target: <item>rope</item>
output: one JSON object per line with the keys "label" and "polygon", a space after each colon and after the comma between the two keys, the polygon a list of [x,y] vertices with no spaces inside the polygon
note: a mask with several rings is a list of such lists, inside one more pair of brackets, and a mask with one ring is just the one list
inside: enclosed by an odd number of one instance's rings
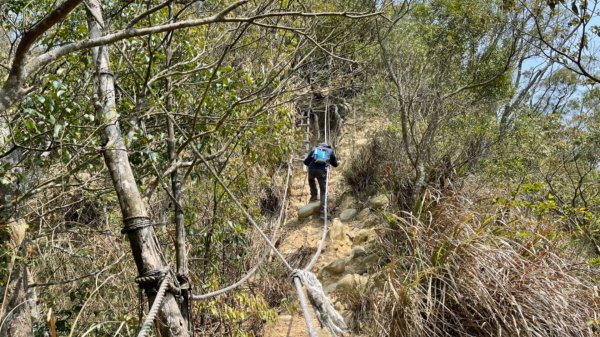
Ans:
{"label": "rope", "polygon": [[121,231],[122,234],[127,234],[131,232],[142,228],[149,227],[153,225],[149,217],[143,216],[132,216],[134,217],[130,217],[123,219],[124,225]]}
{"label": "rope", "polygon": [[139,287],[144,289],[148,292],[152,288],[161,280],[165,278],[168,273],[168,269],[155,269],[157,270],[152,270],[145,273],[135,278],[135,282],[139,285]]}
{"label": "rope", "polygon": [[[251,216],[241,204],[235,195],[231,192],[227,186],[217,174],[214,169],[200,153],[194,149],[195,153],[206,166],[217,181],[224,189],[236,205],[262,237],[274,253],[292,273],[292,275],[302,275],[308,273],[312,274],[310,271],[306,270],[301,271],[296,269],[293,269],[282,254],[277,249],[262,230],[256,223]],[[314,327],[313,328],[308,308],[302,287],[300,283],[302,280],[302,276],[294,276],[294,281],[300,301],[310,337],[318,337],[318,335]],[[335,316],[330,310],[336,311],[331,302],[326,298],[321,286],[320,293],[316,294],[317,300],[323,302],[328,302],[330,305],[323,305],[320,307],[314,307],[318,310],[328,310],[320,314],[316,317],[322,317]],[[345,331],[345,325],[338,327],[338,330]],[[322,250],[323,240],[320,246],[320,250]],[[319,290],[312,291],[315,293],[319,292]],[[317,277],[313,273],[314,280]],[[314,296],[310,291],[309,295]],[[335,333],[336,329],[331,332]],[[327,224],[326,219],[324,224]],[[325,217],[327,214],[325,210]],[[338,316],[340,314],[336,312]]]}
{"label": "rope", "polygon": [[264,232],[256,223],[251,216],[241,204],[235,195],[231,191],[218,175],[213,168],[204,157],[194,149],[194,151],[201,160],[209,170],[214,177],[234,202],[247,219],[258,232],[272,250],[276,255],[284,264],[290,271],[294,270],[291,266],[286,260],[284,256],[280,253],[274,245],[269,239]]}
{"label": "rope", "polygon": [[[251,224],[252,224],[273,252],[284,264],[293,274],[295,271],[273,244],[266,235],[256,223],[234,195],[229,189],[211,166],[195,147],[191,147],[193,152],[206,166],[217,181],[224,189]],[[294,277],[294,281],[298,295],[303,307],[303,311],[309,334],[312,337],[317,337],[317,333],[312,324],[310,316],[302,288],[300,277]],[[329,301],[323,294],[323,298],[328,301]],[[186,134],[181,130],[184,135]]]}
{"label": "rope", "polygon": [[[153,270],[137,277],[135,280],[140,286],[140,304],[142,301],[141,289],[156,284],[158,280],[163,279],[154,303],[152,308],[137,337],[146,336],[147,331],[155,318],[156,314],[151,311],[157,306],[157,311],[163,299],[166,288],[176,292],[180,291],[170,282],[164,283],[169,272],[166,268],[162,270]],[[225,288],[205,294],[191,296],[191,300],[204,300],[221,295],[238,287],[254,275],[267,256],[270,249],[266,249],[260,259],[254,267],[243,277],[237,282]],[[277,224],[273,232],[272,240],[275,238],[283,220],[285,211],[292,170],[291,159],[288,163],[288,171],[281,209],[277,220]],[[139,318],[141,320],[143,313],[140,309]],[[161,289],[164,288],[162,295],[161,294]]]}
{"label": "rope", "polygon": [[[302,282],[300,278],[296,276],[292,277],[297,293],[307,328],[308,333],[310,337],[319,337],[314,326],[313,326],[311,318],[307,301],[304,294],[303,286]],[[299,270],[295,270],[291,275],[296,275]]]}
{"label": "rope", "polygon": [[[313,268],[317,261],[324,247],[324,245],[328,231],[328,197],[329,175],[329,169],[326,172],[326,184],[324,200],[324,215],[323,213],[324,221],[324,227],[321,239],[319,245],[315,254],[309,263],[304,269],[305,271],[309,271]],[[329,144],[328,141],[328,133],[329,117],[328,113],[329,107],[329,94],[326,100],[325,113],[324,130],[325,134],[324,135],[325,143]]]}
{"label": "rope", "polygon": [[[318,318],[322,326],[326,326],[333,336],[347,332],[347,326],[343,318],[334,307],[330,300],[326,297],[321,284],[316,276],[310,270],[314,267],[324,248],[325,242],[328,232],[328,200],[329,178],[329,170],[326,171],[326,183],[323,214],[324,220],[323,230],[321,239],[316,251],[308,265],[302,270],[295,270],[293,276],[296,284],[299,279],[306,288]],[[325,135],[325,142],[328,143],[329,130],[329,117],[328,113],[329,103],[329,97],[328,95],[325,110],[325,125],[324,129]],[[305,313],[305,317],[308,317],[305,310],[306,303],[302,303],[302,297],[301,304]],[[310,334],[311,324],[307,318],[307,326]]]}
{"label": "rope", "polygon": [[171,280],[170,274],[167,273],[162,282],[159,288],[153,304],[137,336],[138,337],[146,337],[149,331],[152,327],[152,325],[161,306],[164,299],[165,293],[170,283],[170,278]]}
{"label": "rope", "polygon": [[[250,270],[239,280],[235,283],[229,286],[209,293],[198,295],[194,295],[190,298],[193,300],[204,300],[212,298],[221,295],[238,287],[241,285],[253,276],[267,257],[270,249],[266,249],[257,263],[254,267]],[[279,228],[284,218],[284,213],[286,206],[288,190],[292,171],[291,170],[291,160],[288,164],[288,173],[286,181],[286,187],[284,191],[284,197],[281,208],[280,213],[278,217],[277,224],[276,228],[274,230],[271,241],[275,239]]]}
{"label": "rope", "polygon": [[326,186],[324,200],[324,226],[321,239],[316,251],[308,265],[304,269],[305,271],[309,271],[313,268],[321,254],[323,250],[325,242],[328,232],[328,194],[329,176],[329,172],[327,169]]}
{"label": "rope", "polygon": [[333,306],[331,302],[325,295],[321,283],[313,273],[305,270],[298,270],[294,273],[294,277],[299,278],[302,282],[302,283],[306,288],[310,298],[311,298],[311,302],[316,309],[317,317],[323,326],[327,327],[334,336],[345,333],[347,330],[347,326],[343,318]]}

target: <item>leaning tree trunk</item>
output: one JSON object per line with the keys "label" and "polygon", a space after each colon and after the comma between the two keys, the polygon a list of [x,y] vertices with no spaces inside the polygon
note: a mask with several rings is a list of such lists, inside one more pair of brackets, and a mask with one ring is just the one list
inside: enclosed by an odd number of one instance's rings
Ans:
{"label": "leaning tree trunk", "polygon": [[[136,183],[128,158],[127,150],[123,140],[119,126],[115,98],[114,79],[110,70],[109,55],[107,46],[92,48],[93,57],[95,64],[95,88],[96,94],[95,103],[103,128],[103,156],[109,171],[117,194],[125,225],[124,229],[127,233],[135,262],[140,276],[149,276],[142,285],[151,303],[153,302],[158,286],[156,279],[152,281],[146,281],[168,268],[161,259],[160,248],[157,243],[153,227],[149,226],[150,220]],[[165,298],[158,315],[158,328],[162,336],[189,336],[187,328],[174,295],[168,292]],[[90,39],[102,36],[102,30],[104,26],[103,15],[100,0],[88,0],[88,22]]]}

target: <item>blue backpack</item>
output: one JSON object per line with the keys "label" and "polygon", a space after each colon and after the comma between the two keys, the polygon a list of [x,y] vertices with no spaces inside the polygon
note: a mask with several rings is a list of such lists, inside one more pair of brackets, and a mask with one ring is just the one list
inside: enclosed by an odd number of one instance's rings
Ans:
{"label": "blue backpack", "polygon": [[313,162],[321,164],[328,164],[330,159],[330,151],[323,147],[315,147],[313,151]]}

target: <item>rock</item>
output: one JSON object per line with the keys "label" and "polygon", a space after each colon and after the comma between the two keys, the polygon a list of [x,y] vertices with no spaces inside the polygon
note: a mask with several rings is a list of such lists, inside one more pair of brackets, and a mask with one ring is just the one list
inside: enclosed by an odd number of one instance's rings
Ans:
{"label": "rock", "polygon": [[368,201],[369,207],[373,208],[374,209],[381,209],[387,207],[389,204],[389,200],[387,196],[383,194],[375,196]]}
{"label": "rock", "polygon": [[355,246],[352,250],[350,255],[352,260],[353,259],[354,259],[368,255],[367,254],[367,252],[365,248],[361,246]]}
{"label": "rock", "polygon": [[323,271],[327,272],[333,275],[337,275],[341,274],[345,271],[346,263],[347,262],[345,258],[341,258],[332,262],[323,268]]}
{"label": "rock", "polygon": [[340,220],[341,219],[335,218],[332,223],[331,228],[329,232],[329,236],[330,240],[335,241],[341,241],[345,239],[344,226]]}
{"label": "rock", "polygon": [[362,221],[368,218],[371,212],[369,208],[365,208],[361,210],[358,215],[357,218],[359,221]]}
{"label": "rock", "polygon": [[365,288],[368,283],[369,278],[367,276],[363,276],[356,274],[348,274],[341,278],[335,285],[335,292],[342,292],[352,294],[357,294],[361,292]]}
{"label": "rock", "polygon": [[298,209],[298,217],[301,218],[305,218],[310,216],[314,214],[318,214],[320,211],[320,203],[319,201],[315,201],[310,203]]}
{"label": "rock", "polygon": [[342,211],[339,217],[342,222],[347,222],[353,220],[357,213],[357,210],[355,209],[347,209],[343,211]]}
{"label": "rock", "polygon": [[374,239],[376,235],[375,231],[372,229],[361,229],[352,239],[353,244],[358,245],[366,243]]}
{"label": "rock", "polygon": [[345,272],[348,273],[359,274],[361,275],[369,272],[369,270],[373,270],[376,265],[377,265],[378,259],[377,255],[373,254],[370,254],[353,259],[345,265]]}
{"label": "rock", "polygon": [[344,272],[351,274],[364,274],[376,264],[377,260],[377,256],[374,254],[368,254],[364,247],[360,246],[355,246],[352,250],[349,261],[348,260],[344,266]]}

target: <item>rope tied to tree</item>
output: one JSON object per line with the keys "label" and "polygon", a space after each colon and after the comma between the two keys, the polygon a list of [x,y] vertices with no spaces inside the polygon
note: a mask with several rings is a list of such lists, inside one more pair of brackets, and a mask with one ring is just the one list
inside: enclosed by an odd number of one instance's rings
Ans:
{"label": "rope tied to tree", "polygon": [[161,283],[167,276],[167,275],[171,276],[167,286],[168,286],[167,290],[176,296],[180,296],[182,290],[189,289],[189,285],[181,286],[177,278],[178,277],[174,277],[173,272],[170,268],[165,268],[163,269],[158,269],[149,271],[135,278],[135,281],[141,289],[145,289],[146,293],[151,293],[156,292],[156,290]]}
{"label": "rope tied to tree", "polygon": [[168,271],[164,275],[164,277],[157,292],[154,302],[137,336],[138,337],[146,337],[148,333],[152,327],[152,325],[161,306],[167,289],[171,283],[171,277]]}
{"label": "rope tied to tree", "polygon": [[145,216],[132,216],[134,217],[129,217],[124,219],[123,221],[124,225],[121,231],[122,234],[127,234],[136,230],[137,230],[148,227],[153,226],[153,224],[149,217]]}
{"label": "rope tied to tree", "polygon": [[163,269],[159,269],[151,270],[147,272],[136,277],[135,280],[139,287],[143,289],[147,292],[152,292],[152,290],[157,288],[169,272],[169,269],[165,268]]}

